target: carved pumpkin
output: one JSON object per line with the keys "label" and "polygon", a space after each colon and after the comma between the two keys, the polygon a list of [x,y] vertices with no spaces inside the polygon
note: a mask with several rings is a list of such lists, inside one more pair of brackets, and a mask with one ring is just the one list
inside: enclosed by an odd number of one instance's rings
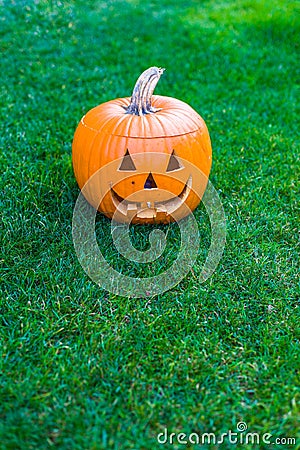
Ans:
{"label": "carved pumpkin", "polygon": [[[84,194],[90,204],[108,217],[122,222],[143,223],[167,223],[173,220],[178,220],[187,214],[188,209],[194,210],[199,203],[205,189],[211,165],[211,145],[208,131],[204,121],[190,106],[179,100],[169,97],[152,95],[155,87],[164,69],[152,67],[142,73],[137,81],[131,98],[121,98],[109,101],[90,110],[81,120],[75,132],[72,148],[72,154],[74,173],[80,189],[100,169],[101,175],[95,182],[85,187]],[[183,203],[189,208],[182,208]]]}

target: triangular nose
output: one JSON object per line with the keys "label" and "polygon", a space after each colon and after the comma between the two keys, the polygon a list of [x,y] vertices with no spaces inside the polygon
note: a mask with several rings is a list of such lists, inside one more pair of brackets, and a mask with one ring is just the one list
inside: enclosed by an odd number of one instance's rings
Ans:
{"label": "triangular nose", "polygon": [[150,172],[146,180],[144,185],[144,189],[150,189],[157,188],[156,182],[155,181],[151,173],[152,172]]}

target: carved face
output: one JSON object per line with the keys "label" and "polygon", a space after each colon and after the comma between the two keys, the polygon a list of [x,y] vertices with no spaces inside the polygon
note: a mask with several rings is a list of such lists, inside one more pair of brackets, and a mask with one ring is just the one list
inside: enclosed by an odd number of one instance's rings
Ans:
{"label": "carved face", "polygon": [[[185,139],[179,138],[171,139],[172,148],[167,145],[166,141],[162,139],[145,140],[139,144],[137,139],[126,139],[127,146],[123,151],[123,156],[112,161],[101,169],[96,183],[90,191],[92,196],[96,191],[100,196],[94,196],[94,201],[88,200],[96,207],[107,216],[121,222],[144,223],[167,223],[174,220],[178,220],[186,215],[197,206],[205,189],[210,165],[206,166],[206,174],[196,166],[194,162],[185,159],[189,149]],[[144,152],[137,152],[141,147]],[[122,140],[119,136],[119,145]],[[159,151],[161,146],[163,152]],[[184,152],[184,157],[180,156]]]}
{"label": "carved face", "polygon": [[176,214],[191,192],[192,182],[192,174],[186,169],[182,160],[175,153],[174,149],[170,155],[155,153],[149,158],[150,154],[137,154],[131,155],[128,148],[117,169],[118,173],[123,173],[124,179],[116,183],[111,183],[110,191],[111,199],[116,209],[115,214],[116,218],[120,221],[145,222],[167,222],[171,220],[173,215]]}

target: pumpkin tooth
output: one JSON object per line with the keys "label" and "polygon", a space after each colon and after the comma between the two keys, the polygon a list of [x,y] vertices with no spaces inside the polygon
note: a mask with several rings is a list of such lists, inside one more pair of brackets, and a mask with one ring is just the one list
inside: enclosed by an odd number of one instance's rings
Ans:
{"label": "pumpkin tooth", "polygon": [[165,205],[161,204],[156,204],[156,208],[158,212],[162,212],[166,213],[167,211],[167,209]]}
{"label": "pumpkin tooth", "polygon": [[127,212],[134,211],[138,210],[137,209],[137,203],[128,203],[127,206]]}
{"label": "pumpkin tooth", "polygon": [[156,209],[142,209],[137,212],[137,217],[140,218],[146,219],[155,218],[156,216]]}

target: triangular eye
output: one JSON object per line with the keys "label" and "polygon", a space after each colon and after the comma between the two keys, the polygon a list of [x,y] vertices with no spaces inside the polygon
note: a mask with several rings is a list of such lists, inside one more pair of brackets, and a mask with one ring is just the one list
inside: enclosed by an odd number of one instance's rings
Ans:
{"label": "triangular eye", "polygon": [[166,172],[174,171],[180,169],[182,167],[179,161],[175,155],[174,149],[173,151],[170,158]]}
{"label": "triangular eye", "polygon": [[118,170],[125,171],[136,171],[136,168],[132,159],[129,153],[128,149],[127,149],[122,161]]}

